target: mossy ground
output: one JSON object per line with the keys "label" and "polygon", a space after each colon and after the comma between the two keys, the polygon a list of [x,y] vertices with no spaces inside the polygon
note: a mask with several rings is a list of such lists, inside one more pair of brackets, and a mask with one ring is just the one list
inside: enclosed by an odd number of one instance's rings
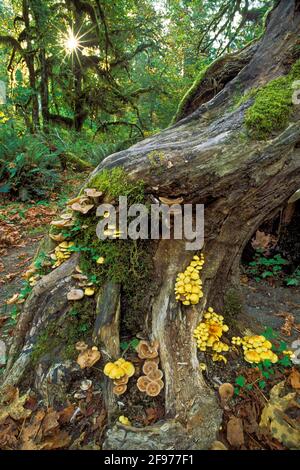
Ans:
{"label": "mossy ground", "polygon": [[273,80],[260,89],[255,91],[255,99],[253,105],[246,111],[245,120],[245,124],[250,136],[258,140],[268,139],[273,133],[283,129],[287,126],[293,110],[292,93],[293,95],[293,82],[300,79],[300,59],[292,67],[290,73],[287,75]]}

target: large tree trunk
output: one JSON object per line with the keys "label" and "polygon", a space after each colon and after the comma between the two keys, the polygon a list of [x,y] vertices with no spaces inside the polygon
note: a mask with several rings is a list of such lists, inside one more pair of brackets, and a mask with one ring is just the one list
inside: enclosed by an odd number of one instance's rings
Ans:
{"label": "large tree trunk", "polygon": [[[110,425],[104,444],[104,448],[187,449],[208,448],[214,439],[220,423],[221,413],[214,394],[207,386],[199,370],[196,347],[192,334],[205,308],[212,305],[217,312],[222,310],[227,289],[239,288],[239,264],[243,249],[259,225],[277,212],[300,186],[300,124],[296,117],[283,131],[264,141],[241,138],[245,112],[252,103],[251,99],[234,109],[236,94],[264,84],[287,72],[287,64],[296,59],[293,55],[300,31],[300,0],[281,0],[273,11],[264,36],[259,42],[249,63],[213,98],[172,127],[126,150],[108,157],[94,172],[93,176],[105,169],[122,166],[132,180],[143,179],[148,193],[155,196],[182,197],[185,203],[205,203],[205,241],[204,250],[206,261],[202,274],[204,296],[197,308],[183,307],[175,302],[173,290],[176,274],[184,268],[191,258],[191,252],[185,251],[184,242],[161,240],[157,245],[154,264],[161,282],[151,307],[151,329],[148,336],[159,341],[162,368],[164,372],[166,417],[165,422],[141,429],[113,425],[113,411],[115,402],[108,384],[104,382]],[[50,311],[64,311],[66,305],[61,305],[61,295],[72,282],[70,275],[75,262],[71,260],[39,282],[27,301],[19,322],[6,375],[6,383],[20,383],[30,364],[30,345],[33,337],[46,320]],[[117,357],[119,349],[118,329],[119,317],[119,286],[106,286],[107,299],[98,302],[97,308],[104,312],[106,304],[110,306],[106,319],[98,324],[94,335],[107,355]]]}

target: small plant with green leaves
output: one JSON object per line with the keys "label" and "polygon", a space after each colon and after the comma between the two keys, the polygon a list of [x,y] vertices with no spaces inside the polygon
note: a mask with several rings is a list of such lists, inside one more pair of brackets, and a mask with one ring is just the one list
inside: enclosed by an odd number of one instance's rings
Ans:
{"label": "small plant with green leaves", "polygon": [[263,335],[267,341],[272,341],[272,350],[278,357],[278,361],[275,363],[267,359],[262,361],[257,364],[251,364],[248,370],[255,369],[258,373],[254,380],[248,378],[253,374],[238,375],[235,380],[235,395],[240,395],[248,392],[255,388],[262,390],[272,386],[273,384],[274,377],[280,374],[284,376],[287,368],[293,367],[292,366],[291,356],[292,352],[288,350],[287,343],[283,341],[275,342],[279,334],[269,327],[265,329]]}
{"label": "small plant with green leaves", "polygon": [[249,263],[246,269],[247,274],[258,282],[264,279],[271,279],[276,280],[282,278],[284,274],[283,267],[288,264],[288,261],[279,254],[277,254],[271,257],[268,257],[263,254],[261,250],[256,250],[256,252],[253,261],[249,262]]}
{"label": "small plant with green leaves", "polygon": [[294,272],[289,276],[288,275],[285,279],[285,284],[290,287],[296,287],[300,285],[300,266],[298,266]]}
{"label": "small plant with green leaves", "polygon": [[136,338],[133,338],[127,341],[123,341],[120,343],[120,347],[123,352],[125,352],[129,350],[135,351],[140,341]]}

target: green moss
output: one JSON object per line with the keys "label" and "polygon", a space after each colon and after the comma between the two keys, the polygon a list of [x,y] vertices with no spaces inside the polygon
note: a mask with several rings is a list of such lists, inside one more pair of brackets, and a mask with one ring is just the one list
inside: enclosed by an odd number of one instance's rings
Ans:
{"label": "green moss", "polygon": [[129,180],[124,169],[118,167],[111,170],[104,170],[92,177],[87,186],[98,189],[104,192],[113,198],[116,198],[120,196],[127,196],[129,204],[136,203],[140,203],[144,202],[145,197],[144,190],[144,182],[142,181],[133,182]]}
{"label": "green moss", "polygon": [[54,319],[50,321],[45,330],[39,336],[33,348],[32,357],[33,364],[36,364],[42,357],[58,355],[60,359],[74,359],[77,354],[75,347],[76,342],[84,340],[90,336],[94,324],[95,316],[95,300],[87,297],[82,300],[74,303],[69,312],[60,319]]}
{"label": "green moss", "polygon": [[251,137],[259,140],[268,138],[272,133],[284,129],[288,124],[293,108],[292,98],[293,90],[292,85],[295,80],[300,79],[300,59],[293,66],[289,74],[273,80],[256,92],[254,104],[247,110],[245,117],[245,125]]}
{"label": "green moss", "polygon": [[172,120],[170,125],[174,124],[184,117],[185,112],[188,105],[190,101],[200,87],[201,83],[205,77],[208,70],[214,63],[218,61],[221,59],[217,59],[216,61],[211,64],[207,65],[198,75],[191,87],[188,89],[179,103],[176,113]]}
{"label": "green moss", "polygon": [[242,301],[240,292],[236,289],[235,288],[232,288],[228,289],[225,295],[224,302],[224,313],[225,317],[235,317],[242,313]]}
{"label": "green moss", "polygon": [[155,167],[159,166],[164,163],[165,159],[165,156],[163,152],[161,151],[153,151],[149,153],[147,157],[149,161],[151,166]]}

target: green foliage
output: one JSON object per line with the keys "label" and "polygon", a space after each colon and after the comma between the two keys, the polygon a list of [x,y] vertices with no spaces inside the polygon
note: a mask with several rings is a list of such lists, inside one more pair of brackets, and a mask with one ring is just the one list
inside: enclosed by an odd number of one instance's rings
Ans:
{"label": "green foliage", "polygon": [[286,285],[290,287],[296,287],[300,285],[300,266],[298,266],[294,272],[293,271],[292,275],[286,277],[285,280]]}
{"label": "green foliage", "polygon": [[8,194],[11,196],[18,197],[23,200],[47,197],[51,191],[58,187],[60,179],[58,171],[58,157],[57,152],[51,151],[45,141],[39,136],[19,133],[10,122],[0,128],[0,193]]}
{"label": "green foliage", "polygon": [[261,250],[257,250],[254,257],[254,260],[249,263],[246,269],[247,274],[252,277],[257,281],[264,279],[270,278],[274,279],[278,279],[283,276],[283,268],[288,262],[279,254],[275,255],[271,257],[264,256]]}
{"label": "green foliage", "polygon": [[285,76],[273,80],[256,92],[254,104],[246,111],[245,120],[246,127],[253,138],[260,139],[266,139],[274,133],[283,129],[287,126],[289,119],[293,109],[292,96],[293,90],[292,85],[294,81],[300,78],[300,59],[293,66],[289,74]]}
{"label": "green foliage", "polygon": [[122,351],[126,351],[130,349],[131,349],[134,353],[140,341],[136,338],[134,338],[129,341],[124,341],[120,343],[120,347]]}

